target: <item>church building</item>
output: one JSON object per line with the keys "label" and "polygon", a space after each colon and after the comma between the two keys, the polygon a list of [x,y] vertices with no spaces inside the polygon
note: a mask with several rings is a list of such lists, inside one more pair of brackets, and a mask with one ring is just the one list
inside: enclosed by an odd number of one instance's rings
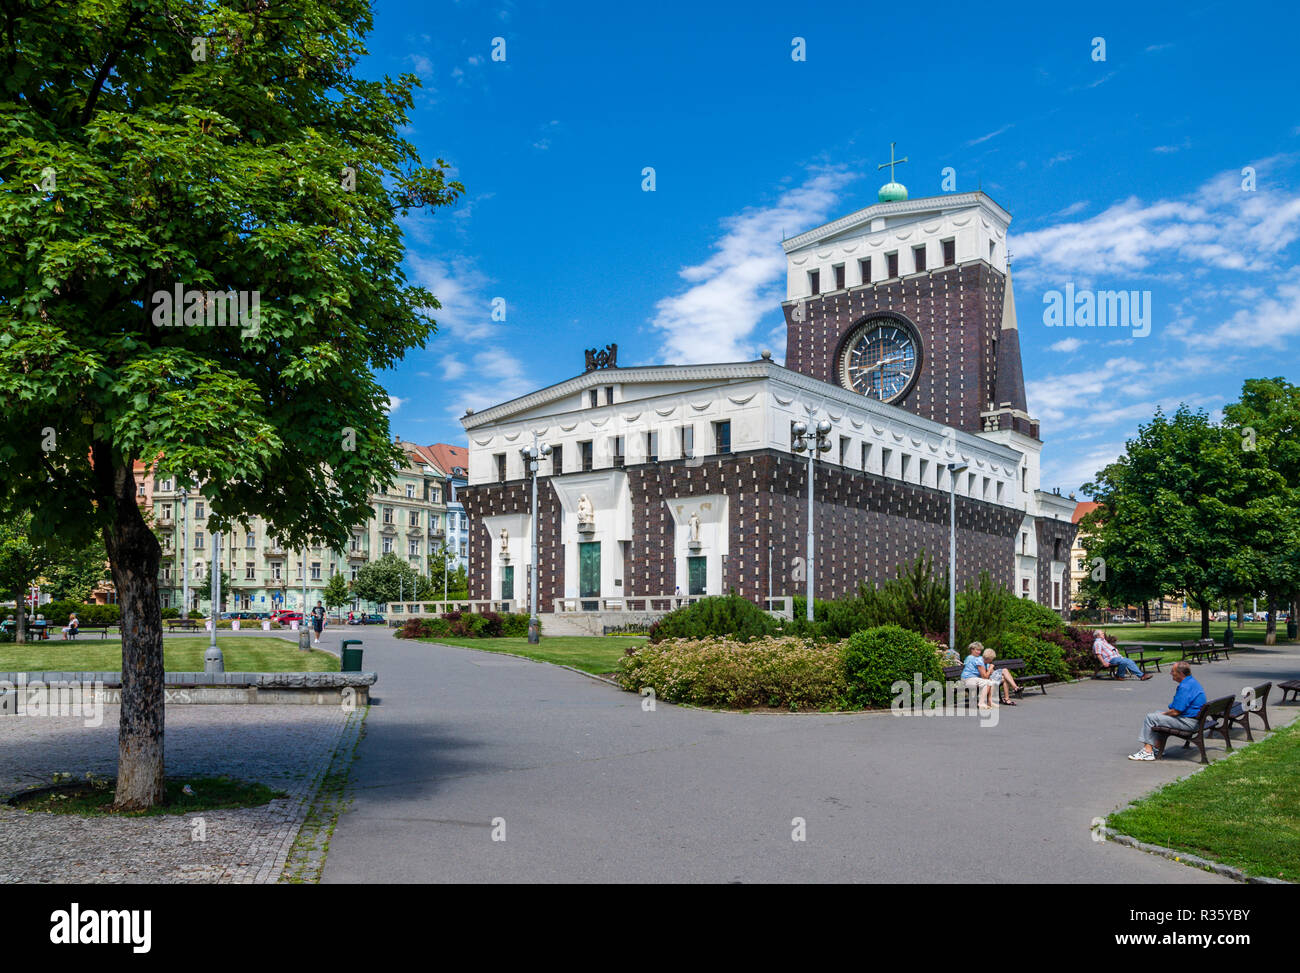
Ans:
{"label": "church building", "polygon": [[[762,605],[772,596],[803,595],[809,571],[817,598],[843,597],[864,582],[883,582],[922,552],[947,570],[950,490],[955,493],[958,587],[987,571],[996,582],[1067,615],[1073,501],[1039,489],[1040,427],[1028,411],[1007,249],[1010,215],[982,191],[908,200],[905,188],[892,181],[880,190],[878,203],[787,239],[786,364],[764,357],[746,362],[618,367],[616,346],[587,354],[585,372],[462,418],[469,440],[469,482],[461,495],[476,532],[470,544],[470,598],[529,602],[532,533],[530,464],[520,449],[550,447],[537,464],[539,610],[543,612],[596,612],[665,606],[664,598],[737,593]],[[812,444],[814,558],[807,563],[809,453]],[[801,441],[796,423],[811,431]]]}

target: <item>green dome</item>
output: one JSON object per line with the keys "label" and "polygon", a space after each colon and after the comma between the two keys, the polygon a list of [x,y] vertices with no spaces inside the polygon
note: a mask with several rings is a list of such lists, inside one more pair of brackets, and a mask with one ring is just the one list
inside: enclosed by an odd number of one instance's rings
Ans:
{"label": "green dome", "polygon": [[905,186],[899,183],[891,181],[882,186],[878,193],[878,200],[882,202],[905,201],[908,197],[907,191]]}

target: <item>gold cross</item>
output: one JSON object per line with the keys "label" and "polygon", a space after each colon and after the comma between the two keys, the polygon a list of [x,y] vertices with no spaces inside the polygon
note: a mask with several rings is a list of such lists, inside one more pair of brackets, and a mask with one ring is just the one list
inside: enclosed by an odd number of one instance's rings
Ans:
{"label": "gold cross", "polygon": [[909,161],[907,157],[897,161],[894,157],[895,142],[891,142],[891,162],[878,165],[878,170],[890,167],[890,182],[894,182],[894,165],[904,163]]}

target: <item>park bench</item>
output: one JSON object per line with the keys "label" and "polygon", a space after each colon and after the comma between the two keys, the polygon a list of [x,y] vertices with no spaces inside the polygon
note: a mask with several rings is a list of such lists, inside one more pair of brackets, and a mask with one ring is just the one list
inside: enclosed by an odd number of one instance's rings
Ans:
{"label": "park bench", "polygon": [[[1138,665],[1143,675],[1147,673],[1147,667],[1153,665],[1160,671],[1161,647],[1157,646],[1145,647],[1137,645],[1116,646],[1121,655],[1129,659]],[[1109,677],[1115,679],[1121,679],[1121,670],[1113,666],[1101,667],[1092,673],[1091,678],[1096,679]]]}
{"label": "park bench", "polygon": [[1036,685],[1045,696],[1046,692],[1046,683],[1051,681],[1051,676],[1046,674],[1022,674],[1026,667],[1024,659],[1010,659],[1006,660],[995,660],[994,665],[995,669],[1005,669],[1012,672],[1018,687],[1014,695],[1022,698],[1025,687]]}
{"label": "park bench", "polygon": [[1253,687],[1254,698],[1259,708],[1255,710],[1247,710],[1241,701],[1235,701],[1225,717],[1225,721],[1229,729],[1235,725],[1240,725],[1245,731],[1248,742],[1253,742],[1253,735],[1251,729],[1249,717],[1252,712],[1257,713],[1262,720],[1266,731],[1272,730],[1267,715],[1267,700],[1272,688],[1272,682],[1267,682]]}
{"label": "park bench", "polygon": [[38,626],[32,625],[28,625],[25,630],[25,640],[29,642],[40,640],[48,640],[49,634],[49,630],[48,626],[42,625]]}
{"label": "park bench", "polygon": [[1176,736],[1184,740],[1184,750],[1194,741],[1200,750],[1201,763],[1208,764],[1204,738],[1207,733],[1211,735],[1217,732],[1224,738],[1227,751],[1233,750],[1229,734],[1230,724],[1226,719],[1235,702],[1235,696],[1225,696],[1206,703],[1198,716],[1195,726],[1189,729],[1177,729],[1161,727],[1156,730],[1159,740],[1159,750],[1164,755],[1169,736]]}
{"label": "park bench", "polygon": [[1191,661],[1199,664],[1205,661],[1213,662],[1217,659],[1218,648],[1214,645],[1213,641],[1197,640],[1179,642],[1183,661]]}
{"label": "park bench", "polygon": [[101,640],[106,639],[110,626],[80,626],[75,630],[68,633],[69,639],[74,639],[83,634],[97,632],[101,634]]}
{"label": "park bench", "polygon": [[1287,703],[1289,694],[1293,697],[1293,701],[1300,701],[1300,679],[1294,679],[1285,681],[1278,684],[1278,688],[1283,691],[1282,703]]}
{"label": "park bench", "polygon": [[194,619],[177,619],[168,621],[168,628],[169,632],[175,632],[178,628],[183,631],[197,631],[199,626],[199,621]]}

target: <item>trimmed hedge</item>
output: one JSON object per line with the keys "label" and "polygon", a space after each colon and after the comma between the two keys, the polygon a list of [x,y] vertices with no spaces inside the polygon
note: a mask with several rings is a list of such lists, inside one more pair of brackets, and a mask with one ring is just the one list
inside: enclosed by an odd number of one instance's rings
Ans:
{"label": "trimmed hedge", "polygon": [[1021,658],[1025,661],[1025,674],[1048,674],[1056,681],[1068,680],[1072,674],[1065,662],[1061,647],[1044,638],[1015,632],[1005,632],[988,643],[997,653],[999,659]]}
{"label": "trimmed hedge", "polygon": [[671,639],[696,639],[726,637],[743,642],[772,635],[777,631],[777,620],[753,603],[732,593],[727,596],[707,597],[669,613],[649,628],[649,639],[652,644]]}
{"label": "trimmed hedge", "polygon": [[858,707],[888,707],[893,699],[892,685],[898,681],[912,683],[918,673],[922,681],[943,681],[942,666],[934,645],[916,632],[894,625],[886,625],[859,632],[849,638],[843,649],[847,702]]}
{"label": "trimmed hedge", "polygon": [[492,612],[477,613],[463,612],[452,612],[433,618],[409,618],[394,634],[400,638],[443,638],[447,637],[466,638],[522,637],[527,635],[529,616],[523,613],[503,614]]}

